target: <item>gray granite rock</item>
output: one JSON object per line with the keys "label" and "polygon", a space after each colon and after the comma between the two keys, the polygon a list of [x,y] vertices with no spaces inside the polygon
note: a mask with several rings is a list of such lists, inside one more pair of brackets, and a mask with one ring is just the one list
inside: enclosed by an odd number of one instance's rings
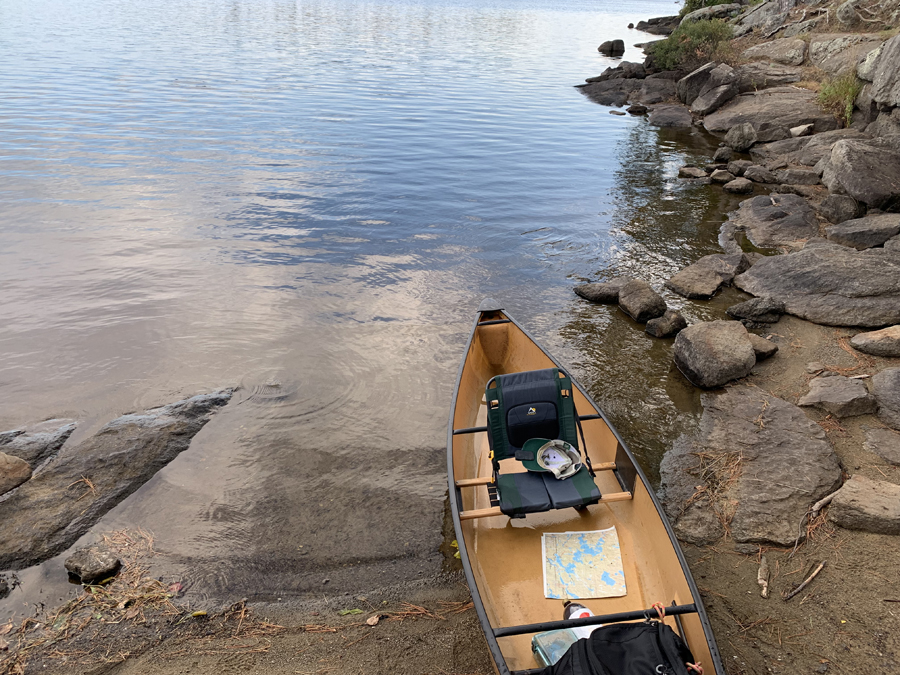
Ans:
{"label": "gray granite rock", "polygon": [[864,384],[859,380],[855,380],[839,375],[827,377],[821,377],[810,380],[810,392],[799,400],[799,406],[817,406],[838,417],[848,417],[874,413],[876,408],[875,398],[868,392]]}
{"label": "gray granite rock", "polygon": [[900,357],[900,325],[895,325],[883,329],[869,332],[859,333],[850,340],[851,346],[859,351],[876,356],[887,357]]}
{"label": "gray granite rock", "polygon": [[714,183],[723,185],[735,179],[735,176],[726,170],[718,169],[710,173],[710,180]]}
{"label": "gray granite rock", "polygon": [[794,168],[781,170],[776,173],[777,182],[792,185],[816,185],[820,183],[819,175],[814,171],[806,169],[798,169]]}
{"label": "gray granite rock", "polygon": [[884,47],[884,43],[870,51],[858,62],[856,70],[858,78],[865,81],[870,82],[874,81],[875,71],[875,65]]}
{"label": "gray granite rock", "polygon": [[804,198],[791,194],[772,194],[757,196],[742,202],[738,210],[730,214],[730,221],[736,229],[746,232],[748,237],[756,246],[769,248],[781,246],[799,248],[804,241],[818,234],[818,223],[813,209]]}
{"label": "gray granite rock", "polygon": [[622,286],[619,292],[619,307],[633,319],[640,323],[645,323],[651,319],[663,316],[667,308],[664,299],[645,281],[638,279],[634,279]]}
{"label": "gray granite rock", "polygon": [[879,214],[851,220],[826,227],[826,237],[836,243],[861,250],[883,245],[888,240],[900,233],[900,214]]}
{"label": "gray granite rock", "polygon": [[876,374],[872,379],[872,392],[878,402],[878,417],[890,427],[896,430],[900,430],[900,368],[888,368]]}
{"label": "gray granite rock", "polygon": [[713,254],[700,258],[698,261],[677,273],[665,283],[666,287],[682,296],[693,299],[706,299],[712,297],[723,286],[729,284],[736,274],[740,274],[750,268],[751,264],[749,259],[743,254]]}
{"label": "gray granite rock", "polygon": [[687,14],[681,19],[681,24],[689,23],[694,21],[709,20],[719,18],[729,18],[737,16],[743,10],[743,6],[738,3],[730,3],[703,7]]}
{"label": "gray granite rock", "polygon": [[[797,524],[810,505],[839,486],[841,473],[837,458],[822,428],[810,420],[800,408],[752,386],[735,385],[719,393],[704,393],[701,400],[704,409],[698,434],[681,436],[664,456],[660,467],[661,481],[659,496],[679,535],[681,519],[692,518],[688,530],[699,543],[708,543],[725,534],[708,515],[716,509],[730,521],[731,532],[735,542],[792,546],[797,536]],[[703,495],[714,495],[713,504]],[[701,470],[701,456],[707,469]]]}
{"label": "gray granite rock", "polygon": [[829,521],[847,529],[859,530],[881,534],[900,535],[900,485],[878,480],[873,480],[860,475],[854,475],[841,487],[832,500],[828,513]]}
{"label": "gray granite rock", "polygon": [[784,303],[773,298],[769,297],[758,297],[729,307],[726,311],[729,315],[737,319],[749,321],[755,323],[777,323],[785,312]]}
{"label": "gray granite rock", "polygon": [[12,432],[4,439],[4,435],[0,433],[0,451],[22,459],[35,469],[48,458],[58,453],[76,427],[76,423],[70,420],[52,419],[30,426],[25,429]]}
{"label": "gray granite rock", "polygon": [[746,272],[735,277],[733,284],[745,291],[759,297],[768,296],[784,303],[788,313],[819,324],[842,326],[878,327],[900,323],[900,253],[877,249],[859,251],[822,240],[812,240],[801,251],[787,255],[766,257],[756,263]]}
{"label": "gray granite rock", "polygon": [[748,332],[748,336],[755,354],[757,362],[767,359],[776,354],[778,350],[778,346],[772,342],[753,333]]}
{"label": "gray granite rock", "polygon": [[693,120],[690,111],[682,106],[674,105],[666,105],[653,108],[649,116],[649,124],[662,127],[691,127]]}
{"label": "gray granite rock", "polygon": [[698,167],[692,167],[687,166],[679,168],[679,177],[686,178],[704,178],[708,175],[705,170]]}
{"label": "gray granite rock", "polygon": [[710,74],[718,65],[714,62],[709,62],[696,69],[676,82],[676,94],[679,100],[688,106],[692,104],[709,81]]}
{"label": "gray granite rock", "polygon": [[746,178],[740,177],[742,178],[736,178],[723,186],[723,191],[734,194],[751,194],[754,190],[753,182]]}
{"label": "gray granite rock", "polygon": [[844,222],[861,216],[863,212],[858,202],[850,196],[829,194],[816,208],[817,212],[824,218],[831,223],[836,224]]}
{"label": "gray granite rock", "polygon": [[803,124],[813,123],[816,133],[838,128],[838,121],[829,113],[822,111],[816,102],[816,93],[792,87],[775,87],[740,95],[704,119],[703,124],[706,129],[712,132],[725,132],[738,124],[749,123],[758,131],[763,125],[778,126],[788,129]]}
{"label": "gray granite rock", "polygon": [[868,429],[866,432],[866,439],[863,446],[865,450],[878,455],[891,464],[896,466],[900,466],[900,432],[894,431],[890,429],[880,428]]}
{"label": "gray granite rock", "polygon": [[875,118],[866,126],[865,133],[874,137],[879,137],[885,139],[900,137],[900,108],[895,108],[891,110],[886,109],[871,115]]}
{"label": "gray granite rock", "polygon": [[724,139],[725,144],[734,150],[740,152],[745,152],[757,142],[757,135],[755,129],[752,124],[746,123],[741,123],[730,127]]}
{"label": "gray granite rock", "polygon": [[[105,514],[141,486],[189,445],[192,438],[206,423],[214,412],[230,400],[232,390],[225,390],[211,394],[198,396],[144,412],[124,415],[108,423],[94,435],[52,460],[37,474],[0,503],[0,569],[22,569],[52,557],[70,546]],[[89,489],[80,479],[83,475],[90,477],[94,489]]]}
{"label": "gray granite rock", "polygon": [[723,63],[710,71],[708,80],[690,106],[691,111],[700,115],[705,115],[711,113],[739,94],[737,75],[732,67]]}
{"label": "gray granite rock", "polygon": [[900,151],[883,139],[864,140],[860,139],[844,139],[834,144],[828,157],[823,163],[822,183],[826,185],[832,193],[848,195],[872,208],[891,210],[900,207]]}
{"label": "gray granite rock", "polygon": [[727,169],[729,172],[738,177],[742,177],[746,169],[754,165],[750,160],[734,160],[729,162],[728,161]]}
{"label": "gray granite rock", "polygon": [[717,148],[713,156],[713,162],[718,163],[727,163],[732,160],[733,150],[726,146]]}
{"label": "gray granite rock", "polygon": [[796,127],[791,128],[789,131],[792,138],[804,137],[808,136],[812,134],[814,125],[810,124],[804,124]]}
{"label": "gray granite rock", "polygon": [[629,277],[621,277],[605,282],[599,282],[584,284],[577,286],[573,289],[576,294],[585,299],[591,302],[600,303],[617,303],[619,300],[619,292],[624,285],[633,279]]}
{"label": "gray granite rock", "polygon": [[25,461],[17,457],[0,452],[0,495],[4,494],[17,487],[31,478],[32,473],[30,465]]}
{"label": "gray granite rock", "polygon": [[101,545],[93,545],[76,550],[65,562],[65,567],[69,574],[78,579],[84,584],[90,584],[108,579],[118,573],[122,565],[120,559],[108,547]]}
{"label": "gray granite rock", "polygon": [[636,30],[649,33],[656,35],[667,35],[671,34],[681,21],[681,17],[677,15],[672,16],[656,17],[643,21],[639,21],[636,26]]}
{"label": "gray granite rock", "polygon": [[746,60],[767,60],[786,65],[799,66],[805,61],[807,52],[807,42],[798,38],[782,38],[758,44],[743,51],[741,57]]}
{"label": "gray granite rock", "polygon": [[814,35],[810,41],[808,53],[809,62],[813,65],[832,75],[840,75],[850,72],[855,72],[858,63],[873,49],[880,45],[882,40],[877,34],[855,33],[832,34],[820,33]]}
{"label": "gray granite rock", "polygon": [[875,60],[872,71],[872,78],[873,86],[872,95],[875,102],[883,106],[900,106],[900,34],[888,40]]}
{"label": "gray granite rock", "polygon": [[740,322],[728,321],[714,321],[693,324],[679,333],[674,346],[674,356],[675,364],[688,380],[697,386],[705,388],[719,387],[733,380],[745,377],[756,363],[756,357],[746,329]]}
{"label": "gray granite rock", "polygon": [[653,337],[662,338],[666,338],[675,336],[682,330],[687,327],[687,322],[679,311],[675,310],[667,309],[665,313],[660,317],[655,318],[648,321],[645,327],[645,332]]}
{"label": "gray granite rock", "polygon": [[762,62],[758,61],[739,65],[735,68],[739,93],[748,93],[774,87],[780,87],[798,82],[803,79],[803,68],[768,62]]}
{"label": "gray granite rock", "polygon": [[771,184],[775,184],[779,182],[778,178],[774,173],[763,167],[758,165],[753,165],[745,169],[744,173],[744,177],[756,183]]}

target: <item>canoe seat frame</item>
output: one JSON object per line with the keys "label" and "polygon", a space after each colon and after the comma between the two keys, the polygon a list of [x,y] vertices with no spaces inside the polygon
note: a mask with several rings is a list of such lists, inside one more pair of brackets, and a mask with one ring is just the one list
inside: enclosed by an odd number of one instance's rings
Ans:
{"label": "canoe seat frame", "polygon": [[[620,444],[617,448],[616,461],[601,463],[593,466],[594,471],[612,471],[623,491],[603,495],[597,503],[604,503],[624,501],[632,499],[634,485],[637,477],[637,473]],[[460,520],[467,520],[504,515],[498,505],[490,508],[460,511]],[[493,486],[495,482],[495,476],[456,480],[454,485],[458,488],[485,486]],[[480,426],[453,430],[452,435],[458,435],[484,433],[488,431],[488,426]],[[578,415],[579,421],[587,421],[599,419],[603,419],[600,414]]]}

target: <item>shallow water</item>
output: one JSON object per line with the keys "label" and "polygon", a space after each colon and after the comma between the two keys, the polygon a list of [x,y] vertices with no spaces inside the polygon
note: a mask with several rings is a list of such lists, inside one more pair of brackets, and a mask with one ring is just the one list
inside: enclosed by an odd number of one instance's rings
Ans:
{"label": "shallow water", "polygon": [[[474,309],[485,295],[496,297],[588,385],[652,475],[665,446],[696,419],[697,400],[670,365],[669,344],[652,340],[614,308],[588,306],[570,292],[576,282],[630,271],[657,283],[696,257],[714,251],[722,196],[674,179],[686,155],[708,156],[712,140],[697,131],[659,132],[638,118],[613,116],[572,87],[614,62],[595,51],[601,41],[622,36],[630,46],[649,37],[625,28],[629,22],[678,10],[673,3],[650,0],[552,3],[546,0],[379,1],[349,0],[141,0],[33,0],[0,6],[0,206],[0,288],[0,430],[52,417],[78,418],[74,444],[117,415],[225,386],[241,386],[233,402],[197,436],[191,448],[99,523],[85,540],[116,527],[142,527],[154,533],[161,566],[200,596],[280,597],[349,590],[430,574],[440,568],[441,512],[445,489],[444,441],[449,397]],[[19,573],[22,584],[3,605],[0,615],[24,612],[35,602],[54,603],[68,591],[59,559]],[[701,311],[713,314],[728,303],[721,299]],[[641,60],[640,51],[629,47],[625,59]]]}

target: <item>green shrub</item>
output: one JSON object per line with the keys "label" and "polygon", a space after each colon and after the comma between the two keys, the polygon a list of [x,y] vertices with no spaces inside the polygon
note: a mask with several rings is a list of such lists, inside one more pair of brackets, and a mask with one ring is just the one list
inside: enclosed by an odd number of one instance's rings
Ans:
{"label": "green shrub", "polygon": [[685,4],[679,13],[679,16],[683,17],[689,13],[702,8],[722,4],[729,4],[733,0],[685,0]]}
{"label": "green shrub", "polygon": [[679,25],[667,39],[652,43],[650,50],[656,66],[663,70],[687,69],[692,70],[712,60],[724,60],[730,46],[729,42],[733,34],[732,28],[724,19],[694,21]]}
{"label": "green shrub", "polygon": [[861,89],[861,85],[853,69],[843,75],[827,79],[820,87],[817,99],[819,104],[825,109],[831,111],[846,127],[850,125],[855,100]]}

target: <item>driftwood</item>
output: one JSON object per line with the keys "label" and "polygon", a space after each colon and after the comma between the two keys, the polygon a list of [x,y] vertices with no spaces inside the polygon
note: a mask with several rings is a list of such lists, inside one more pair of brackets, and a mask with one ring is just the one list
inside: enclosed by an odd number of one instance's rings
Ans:
{"label": "driftwood", "polygon": [[792,558],[796,551],[803,536],[803,528],[806,523],[810,522],[818,516],[820,511],[831,502],[840,488],[824,497],[811,506],[807,512],[801,518],[798,528],[798,535],[791,553],[788,558]]}
{"label": "driftwood", "polygon": [[783,592],[782,597],[784,601],[788,601],[806,588],[811,581],[815,578],[824,567],[827,561],[822,561],[805,580],[794,589],[785,595]]}

